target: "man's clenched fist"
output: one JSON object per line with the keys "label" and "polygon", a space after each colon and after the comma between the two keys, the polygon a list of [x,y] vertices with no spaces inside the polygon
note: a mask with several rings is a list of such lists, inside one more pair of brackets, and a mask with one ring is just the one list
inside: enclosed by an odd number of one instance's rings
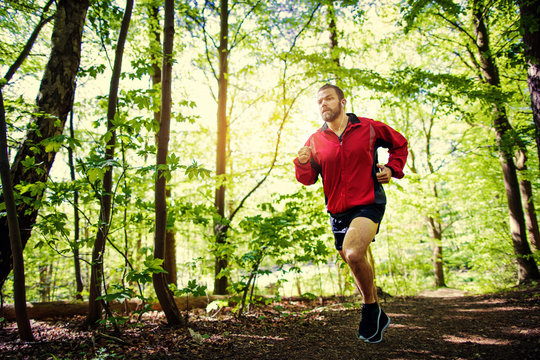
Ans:
{"label": "man's clenched fist", "polygon": [[311,147],[307,146],[303,146],[298,152],[298,159],[301,164],[305,164],[308,162],[309,162],[311,155]]}

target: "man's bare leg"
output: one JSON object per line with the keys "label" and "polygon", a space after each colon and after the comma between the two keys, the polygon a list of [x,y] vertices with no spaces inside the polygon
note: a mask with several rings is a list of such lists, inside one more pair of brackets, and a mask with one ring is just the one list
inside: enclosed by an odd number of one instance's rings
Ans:
{"label": "man's bare leg", "polygon": [[349,266],[356,284],[361,292],[364,304],[371,304],[377,302],[377,296],[374,281],[374,271],[372,265],[368,260],[368,249],[377,231],[378,224],[367,218],[360,217],[353,219],[345,236],[342,250],[338,252],[344,260]]}
{"label": "man's bare leg", "polygon": [[376,288],[374,282],[374,272],[373,267],[368,258],[368,249],[377,231],[378,224],[367,218],[360,217],[353,219],[345,236],[343,247],[340,254],[350,267],[352,273],[356,283],[362,295],[364,304],[362,307],[362,318],[359,325],[358,334],[358,338],[370,343],[377,343],[382,341],[383,331],[387,328],[390,323],[390,319],[379,306],[377,302]]}

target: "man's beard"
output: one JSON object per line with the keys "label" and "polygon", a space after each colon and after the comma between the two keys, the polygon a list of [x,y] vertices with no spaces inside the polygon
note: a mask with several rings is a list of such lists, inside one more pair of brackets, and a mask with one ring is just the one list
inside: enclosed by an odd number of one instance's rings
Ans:
{"label": "man's beard", "polygon": [[338,107],[337,109],[329,109],[325,111],[322,113],[322,117],[325,122],[332,122],[336,120],[339,116],[341,113],[341,108]]}

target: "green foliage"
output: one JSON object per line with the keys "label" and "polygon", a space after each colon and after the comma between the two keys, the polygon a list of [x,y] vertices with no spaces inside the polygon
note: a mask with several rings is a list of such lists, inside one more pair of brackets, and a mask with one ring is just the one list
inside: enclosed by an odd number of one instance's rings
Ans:
{"label": "green foliage", "polygon": [[[333,278],[337,265],[320,186],[311,192],[295,184],[291,160],[307,135],[322,123],[312,106],[314,93],[322,81],[342,82],[352,112],[389,123],[408,137],[411,151],[405,177],[386,186],[389,202],[380,232],[373,246],[378,284],[387,292],[412,295],[432,285],[431,240],[425,216],[431,216],[443,225],[444,272],[449,286],[480,292],[514,284],[516,275],[495,138],[491,129],[491,102],[504,103],[514,129],[503,140],[503,148],[513,151],[519,142],[529,150],[528,172],[519,176],[532,181],[535,202],[540,201],[533,126],[525,80],[523,46],[514,2],[496,2],[488,9],[490,30],[501,77],[501,89],[484,86],[469,54],[470,39],[451,22],[471,33],[469,2],[437,1],[396,1],[387,4],[351,1],[333,1],[337,17],[338,47],[331,52],[340,59],[339,67],[329,53],[328,2],[250,1],[231,5],[230,18],[228,118],[229,124],[227,176],[215,178],[215,100],[218,94],[212,75],[217,69],[218,4],[214,2],[176,2],[177,37],[170,148],[166,166],[155,168],[155,134],[160,126],[153,116],[160,103],[160,89],[149,86],[153,70],[150,55],[161,61],[160,45],[149,38],[150,25],[161,32],[160,24],[150,24],[145,2],[135,11],[126,49],[126,67],[121,80],[117,115],[113,121],[119,146],[115,159],[104,161],[105,146],[112,133],[105,133],[108,78],[111,70],[110,58],[122,16],[121,4],[107,0],[95,0],[89,12],[74,104],[75,136],[58,135],[33,146],[33,151],[57,152],[55,166],[46,183],[20,183],[16,189],[17,201],[31,203],[41,211],[26,253],[28,283],[39,284],[28,289],[29,300],[39,300],[48,285],[50,298],[72,299],[75,292],[73,285],[73,250],[80,250],[83,283],[87,285],[89,253],[97,231],[101,182],[106,169],[113,169],[113,207],[104,266],[107,273],[104,300],[124,300],[131,296],[146,300],[152,297],[151,274],[163,272],[162,263],[151,256],[154,221],[153,186],[157,169],[165,172],[170,184],[167,229],[176,233],[178,263],[184,265],[179,294],[199,294],[211,287],[215,255],[228,255],[232,292],[247,299],[269,293],[277,297],[290,294],[297,280],[305,298],[339,291],[350,292],[350,279]],[[27,130],[39,131],[30,119],[47,114],[34,114],[34,104],[50,38],[47,27],[17,77],[5,87],[9,150],[12,160]],[[37,3],[6,2],[0,11],[1,33],[0,60],[6,69],[22,47],[41,11]],[[281,136],[274,170],[266,181],[245,203],[233,222],[226,219],[267,170],[274,154],[276,135]],[[226,217],[219,217],[212,201],[216,185],[227,186]],[[425,135],[429,119],[434,119],[431,137],[431,172],[428,165]],[[71,180],[66,164],[67,149],[74,151],[76,180]],[[227,227],[229,243],[216,244],[215,225]],[[39,169],[37,158],[31,154],[20,161],[26,169]],[[75,240],[74,211],[80,215],[80,238]],[[74,194],[80,197],[75,211]],[[9,282],[4,288],[10,300]],[[119,325],[123,318],[109,320]],[[37,202],[31,197],[44,194]]]}
{"label": "green foliage", "polygon": [[[204,168],[200,165],[194,160],[193,160],[192,164],[188,166],[185,166],[181,165],[180,168],[185,168],[185,173],[187,176],[189,180],[204,179],[210,177],[211,171],[205,168]],[[176,163],[178,162],[176,156],[173,154],[170,155],[171,159],[171,163]]]}
{"label": "green foliage", "polygon": [[110,30],[119,29],[123,14],[123,10],[112,0],[93,0],[87,14],[87,18],[91,29],[96,33],[104,45],[110,46],[116,42],[116,34]]}
{"label": "green foliage", "polygon": [[[329,255],[329,249],[320,238],[324,233],[325,228],[321,224],[320,214],[317,207],[308,207],[308,200],[313,199],[313,195],[302,191],[289,195],[274,194],[276,201],[263,203],[258,206],[263,214],[245,217],[240,221],[239,226],[248,237],[245,250],[234,256],[235,261],[243,271],[239,281],[232,284],[233,291],[240,294],[243,300],[239,305],[238,313],[242,314],[248,292],[255,287],[256,278],[273,273],[267,268],[262,268],[263,260],[267,258],[271,259],[271,264],[283,273],[288,272],[284,265],[307,261],[316,263],[324,261]],[[290,271],[300,270],[293,267]]]}
{"label": "green foliage", "polygon": [[163,259],[155,258],[152,256],[147,256],[143,263],[144,267],[141,271],[130,271],[127,275],[127,281],[133,281],[143,283],[150,283],[152,280],[152,274],[165,273],[167,272],[162,268],[163,263]]}
{"label": "green foliage", "polygon": [[133,290],[124,287],[119,284],[114,284],[106,295],[100,296],[95,299],[98,300],[105,300],[106,302],[117,301],[121,303],[134,297],[135,293]]}
{"label": "green foliage", "polygon": [[172,285],[170,285],[170,287],[173,292],[176,296],[189,295],[196,297],[205,295],[207,290],[207,286],[197,284],[197,280],[193,279],[188,281],[187,286],[184,287],[180,289],[176,288],[176,286]]}

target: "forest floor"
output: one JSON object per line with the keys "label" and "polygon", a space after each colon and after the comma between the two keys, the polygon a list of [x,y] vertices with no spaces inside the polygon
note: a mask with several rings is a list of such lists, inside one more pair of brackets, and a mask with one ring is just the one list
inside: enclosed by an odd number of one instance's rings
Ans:
{"label": "forest floor", "polygon": [[76,317],[32,322],[36,342],[18,341],[16,323],[3,321],[0,325],[0,359],[296,359],[506,359],[540,359],[540,285],[492,294],[475,296],[458,296],[444,291],[416,297],[392,298],[382,302],[382,306],[392,320],[380,344],[371,344],[355,339],[360,310],[356,304],[337,299],[321,301],[285,301],[266,306],[258,306],[240,319],[235,319],[226,308],[209,317],[203,310],[190,312],[189,330],[168,328],[161,312],[147,317],[137,326],[124,328],[118,333],[88,330],[82,317]]}

